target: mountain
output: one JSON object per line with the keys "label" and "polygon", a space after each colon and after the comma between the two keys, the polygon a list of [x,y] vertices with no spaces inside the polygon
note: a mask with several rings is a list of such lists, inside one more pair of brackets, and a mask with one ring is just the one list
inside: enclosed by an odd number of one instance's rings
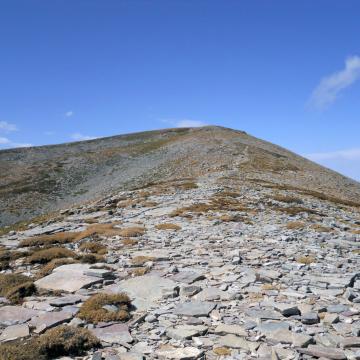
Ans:
{"label": "mountain", "polygon": [[52,359],[61,357],[81,359],[167,360],[242,359],[358,359],[360,324],[360,217],[359,184],[281,148],[238,131],[217,127],[173,129],[127,135],[79,143],[1,151],[1,218],[4,225],[23,219],[27,221],[0,228],[0,360]]}
{"label": "mountain", "polygon": [[145,187],[149,184],[184,179],[197,179],[202,176],[220,173],[244,183],[269,187],[293,189],[317,197],[330,198],[339,203],[351,205],[360,205],[360,184],[335,172],[320,166],[283,148],[251,136],[244,132],[216,126],[208,126],[200,128],[179,128],[137,133],[58,145],[4,150],[0,151],[0,226],[9,225],[21,221],[28,221],[41,215],[54,212],[80,203],[84,203],[123,190],[128,190]]}

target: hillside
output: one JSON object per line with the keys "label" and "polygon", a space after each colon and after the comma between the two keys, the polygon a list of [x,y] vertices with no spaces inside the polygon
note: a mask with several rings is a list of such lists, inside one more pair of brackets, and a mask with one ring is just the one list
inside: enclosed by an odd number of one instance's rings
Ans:
{"label": "hillside", "polygon": [[328,195],[342,200],[360,203],[360,184],[322,167],[273,144],[257,139],[243,132],[220,127],[209,126],[201,128],[171,129],[117,136],[75,143],[0,151],[0,226],[8,225],[71,206],[105,196],[117,191],[134,189],[148,184],[184,178],[197,178],[202,175],[226,170],[230,176],[244,182],[260,183],[266,186],[284,185]]}
{"label": "hillside", "polygon": [[0,230],[0,360],[66,359],[97,360],[210,360],[233,359],[288,360],[317,359],[350,360],[359,359],[360,333],[360,227],[359,184],[281,148],[237,131],[216,127],[196,129],[172,129],[48,147],[4,151],[0,153],[2,170],[2,223],[9,223],[51,210],[55,211]]}

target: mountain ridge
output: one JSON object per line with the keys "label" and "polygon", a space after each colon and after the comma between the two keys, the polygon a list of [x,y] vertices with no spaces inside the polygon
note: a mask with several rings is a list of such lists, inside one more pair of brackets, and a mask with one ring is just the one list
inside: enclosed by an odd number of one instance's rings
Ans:
{"label": "mountain ridge", "polygon": [[216,126],[207,126],[199,128],[181,128],[165,129],[113,136],[78,142],[27,148],[0,150],[0,205],[0,226],[8,225],[71,206],[105,196],[118,191],[138,188],[152,182],[167,181],[183,178],[196,178],[211,173],[225,172],[247,182],[254,179],[331,196],[351,206],[360,204],[360,183],[312,162],[284,148],[254,137],[243,131]]}

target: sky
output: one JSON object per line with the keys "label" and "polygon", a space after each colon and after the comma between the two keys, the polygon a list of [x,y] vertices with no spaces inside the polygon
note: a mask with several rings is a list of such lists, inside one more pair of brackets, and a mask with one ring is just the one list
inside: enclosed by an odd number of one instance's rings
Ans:
{"label": "sky", "polygon": [[0,0],[0,148],[52,144],[168,127],[219,125],[246,131],[252,135],[273,142],[360,181],[360,2],[356,0],[305,0],[299,1],[277,0],[75,0]]}

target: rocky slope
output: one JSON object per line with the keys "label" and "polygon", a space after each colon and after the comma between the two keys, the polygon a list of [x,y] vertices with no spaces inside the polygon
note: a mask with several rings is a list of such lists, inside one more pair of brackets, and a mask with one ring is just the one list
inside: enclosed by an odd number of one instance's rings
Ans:
{"label": "rocky slope", "polygon": [[243,132],[219,127],[203,127],[205,128],[171,129],[133,134],[60,145],[8,150],[0,151],[0,226],[11,224],[80,203],[83,203],[120,190],[129,190],[144,186],[149,183],[189,177],[195,177],[224,170],[233,170],[233,175],[244,181],[250,181],[268,186],[281,184],[333,196],[345,200],[360,203],[360,187],[358,183],[317,165],[284,149],[253,137]]}
{"label": "rocky slope", "polygon": [[[236,131],[220,128],[209,128],[176,130],[142,134],[145,139],[163,137],[165,143],[144,153],[126,157],[123,174],[114,164],[114,176],[100,177],[100,173],[111,166],[100,161],[110,142],[119,142],[119,138],[107,139],[67,146],[79,155],[67,155],[68,166],[76,167],[93,171],[94,180],[87,174],[81,184],[89,184],[89,193],[100,197],[79,205],[74,205],[28,224],[3,229],[0,238],[0,360],[64,359],[119,360],[161,359],[170,360],[223,359],[360,359],[360,213],[358,184],[280,148]],[[13,159],[18,172],[22,160],[30,166],[31,151],[36,159],[45,156],[46,147],[27,152],[20,150],[3,152],[1,156]],[[64,156],[66,146],[50,148],[48,157]],[[107,195],[99,196],[94,178],[111,189]],[[86,154],[96,145],[99,153],[90,167]],[[41,201],[50,201],[54,195],[46,194]],[[78,149],[82,146],[84,150],[80,157]],[[21,194],[25,200],[31,193]],[[117,154],[112,161],[120,161]],[[144,149],[144,141],[138,146]]]}

